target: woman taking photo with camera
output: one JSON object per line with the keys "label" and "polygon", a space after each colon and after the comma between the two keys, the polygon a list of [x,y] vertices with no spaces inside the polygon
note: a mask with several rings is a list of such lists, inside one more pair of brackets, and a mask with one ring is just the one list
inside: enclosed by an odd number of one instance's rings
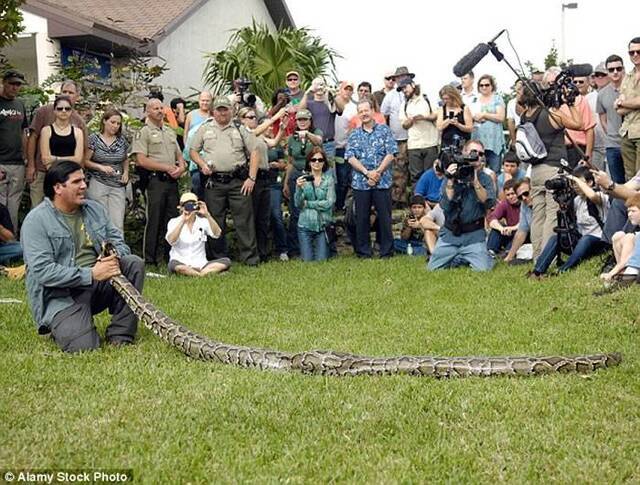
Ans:
{"label": "woman taking photo with camera", "polygon": [[530,236],[533,248],[533,256],[536,260],[540,255],[544,246],[553,235],[557,220],[556,214],[558,209],[558,205],[553,198],[553,192],[546,189],[545,182],[556,176],[561,165],[560,161],[567,158],[567,153],[564,141],[564,128],[579,129],[582,124],[582,118],[575,106],[568,107],[564,105],[557,109],[553,108],[545,109],[539,104],[534,93],[542,93],[542,85],[534,81],[529,81],[518,94],[519,102],[525,109],[521,116],[521,124],[532,123],[547,152],[547,156],[539,159],[532,159],[528,161],[531,165],[532,219]]}
{"label": "woman taking photo with camera", "polygon": [[181,196],[179,209],[180,213],[178,217],[171,219],[168,223],[166,239],[171,246],[168,267],[169,272],[190,276],[202,277],[211,274],[226,271],[231,265],[229,258],[222,258],[208,262],[206,257],[205,246],[208,237],[219,238],[221,234],[221,228],[209,213],[204,202],[199,201],[195,194],[188,192]]}
{"label": "woman taking photo with camera", "polygon": [[436,125],[441,134],[441,148],[445,148],[452,145],[456,145],[458,140],[462,140],[462,144],[469,140],[473,129],[473,121],[471,112],[468,106],[464,105],[459,91],[451,85],[446,85],[438,92],[442,102],[442,109],[438,111]]}
{"label": "woman taking photo with camera", "polygon": [[313,148],[322,146],[322,141],[323,135],[321,130],[314,128],[311,112],[306,109],[300,109],[296,114],[296,129],[292,135],[287,139],[288,153],[288,161],[283,188],[283,193],[285,197],[289,199],[289,223],[288,232],[289,240],[288,244],[289,248],[290,256],[296,256],[299,252],[299,248],[297,226],[300,210],[295,206],[293,199],[296,190],[297,180],[305,169],[307,156]]}
{"label": "woman taking photo with camera", "polygon": [[307,173],[302,175],[296,179],[295,206],[301,210],[297,225],[301,256],[304,261],[317,261],[326,260],[329,255],[329,245],[327,228],[333,221],[332,213],[335,200],[335,189],[333,177],[327,172],[329,168],[327,158],[322,148],[318,147],[313,147],[307,156],[305,168]]}
{"label": "woman taking photo with camera", "polygon": [[129,179],[128,142],[122,134],[122,117],[120,112],[115,109],[111,108],[105,111],[100,120],[100,132],[91,134],[88,139],[88,148],[85,155],[85,166],[88,170],[90,177],[89,185],[87,191],[87,197],[100,203],[104,206],[110,219],[114,226],[124,233],[124,221],[126,205],[126,199],[125,188]]}

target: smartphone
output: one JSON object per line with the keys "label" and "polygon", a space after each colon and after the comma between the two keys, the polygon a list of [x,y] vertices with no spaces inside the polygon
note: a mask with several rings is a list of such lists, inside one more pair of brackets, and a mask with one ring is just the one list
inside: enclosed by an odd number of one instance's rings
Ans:
{"label": "smartphone", "polygon": [[450,119],[454,119],[455,116],[453,111],[449,111],[448,114],[448,118]]}

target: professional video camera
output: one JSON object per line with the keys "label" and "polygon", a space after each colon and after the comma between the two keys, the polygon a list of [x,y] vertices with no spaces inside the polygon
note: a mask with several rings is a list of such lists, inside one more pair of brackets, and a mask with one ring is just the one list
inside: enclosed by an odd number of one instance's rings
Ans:
{"label": "professional video camera", "polygon": [[[470,164],[479,160],[479,156],[477,151],[473,150],[467,155],[463,155],[462,150],[462,139],[457,138],[456,143],[445,147],[440,152],[439,157],[442,169],[447,177],[450,177],[459,182],[464,183],[472,183],[474,176],[474,167]],[[448,167],[454,163],[457,165],[455,172],[451,175],[447,172]]]}
{"label": "professional video camera", "polygon": [[589,64],[577,64],[569,66],[558,74],[554,82],[551,83],[549,87],[543,90],[541,94],[542,101],[547,108],[558,108],[565,103],[569,106],[573,105],[579,93],[577,86],[573,82],[573,77],[589,77],[593,71],[593,67]]}
{"label": "professional video camera", "polygon": [[559,207],[557,213],[557,224],[553,231],[558,235],[557,256],[559,266],[561,263],[561,254],[564,253],[570,255],[581,237],[577,228],[577,217],[575,212],[573,203],[576,193],[567,174],[571,173],[568,162],[563,159],[557,176],[545,181],[545,189],[552,191],[552,198],[557,202]]}
{"label": "professional video camera", "polygon": [[242,106],[244,106],[255,109],[257,99],[255,95],[248,90],[253,82],[245,78],[239,78],[234,81],[235,89],[235,93],[240,95],[240,99],[239,101]]}

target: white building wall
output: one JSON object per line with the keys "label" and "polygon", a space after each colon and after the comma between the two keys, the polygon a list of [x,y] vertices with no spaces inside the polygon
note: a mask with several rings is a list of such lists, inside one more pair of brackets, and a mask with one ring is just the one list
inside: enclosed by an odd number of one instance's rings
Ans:
{"label": "white building wall", "polygon": [[[34,53],[36,70],[33,72],[25,73],[29,78],[39,84],[47,78],[58,70],[50,64],[59,55],[60,49],[60,45],[59,41],[48,38],[48,26],[46,18],[25,11],[21,11],[23,15],[23,21],[24,29],[20,36],[33,36],[35,45],[35,51]],[[9,59],[11,58],[11,53],[7,52]]]}
{"label": "white building wall", "polygon": [[209,0],[203,6],[194,12],[158,44],[158,56],[165,60],[169,69],[157,82],[163,86],[166,93],[178,93],[182,96],[187,96],[193,92],[193,88],[198,91],[203,89],[202,73],[206,64],[204,53],[219,51],[225,48],[232,29],[250,26],[253,18],[259,23],[265,23],[275,31],[275,26],[262,0]]}

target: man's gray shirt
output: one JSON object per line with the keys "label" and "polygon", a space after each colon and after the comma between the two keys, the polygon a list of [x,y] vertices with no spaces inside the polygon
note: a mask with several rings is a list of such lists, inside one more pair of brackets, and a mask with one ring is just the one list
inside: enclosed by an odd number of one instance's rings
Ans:
{"label": "man's gray shirt", "polygon": [[620,94],[618,90],[610,83],[599,91],[597,97],[596,110],[598,114],[606,114],[607,123],[606,138],[606,148],[620,148],[621,139],[619,132],[621,126],[622,120],[621,116],[615,111],[614,103]]}

